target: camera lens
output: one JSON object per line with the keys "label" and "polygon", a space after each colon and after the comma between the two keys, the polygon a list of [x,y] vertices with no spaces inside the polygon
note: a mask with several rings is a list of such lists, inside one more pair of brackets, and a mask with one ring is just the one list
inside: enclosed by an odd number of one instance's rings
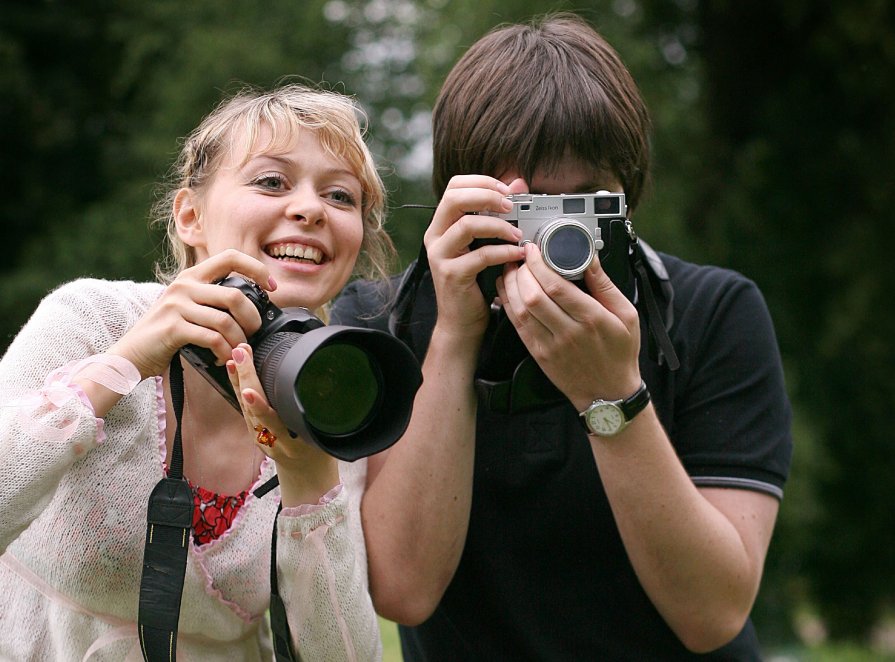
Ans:
{"label": "camera lens", "polygon": [[255,346],[254,363],[267,398],[291,433],[310,441],[337,458],[350,461],[384,450],[401,436],[409,420],[413,398],[421,380],[420,371],[413,372],[414,357],[405,345],[386,333],[373,330],[340,326],[325,326],[302,333],[286,331],[272,333]]}
{"label": "camera lens", "polygon": [[547,264],[560,274],[569,279],[577,278],[586,270],[594,255],[594,242],[590,232],[584,225],[576,221],[560,219],[547,224],[538,231],[537,243]]}
{"label": "camera lens", "polygon": [[382,376],[365,350],[355,345],[340,343],[332,343],[317,350],[305,363],[296,379],[295,389],[304,408],[306,421],[318,431],[331,435],[340,435],[354,433],[363,428],[376,410],[380,402]]}

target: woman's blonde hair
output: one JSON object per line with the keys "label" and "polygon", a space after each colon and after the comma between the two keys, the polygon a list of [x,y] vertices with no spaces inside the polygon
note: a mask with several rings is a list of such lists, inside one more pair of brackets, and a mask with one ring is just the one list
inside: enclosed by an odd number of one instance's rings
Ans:
{"label": "woman's blonde hair", "polygon": [[[357,275],[370,278],[386,278],[396,253],[393,243],[384,228],[385,192],[383,184],[364,139],[366,115],[353,98],[335,92],[292,82],[267,91],[246,87],[225,99],[183,140],[183,146],[154,208],[153,221],[166,228],[169,251],[156,267],[157,277],[164,283],[169,283],[183,270],[196,264],[195,251],[178,237],[173,214],[173,200],[181,188],[190,188],[201,192],[227,158],[235,155],[245,162],[255,154],[285,147],[291,143],[297,130],[313,130],[328,154],[347,162],[361,183],[362,197],[363,240],[355,269]],[[266,144],[256,144],[262,128],[270,129],[270,137]]]}

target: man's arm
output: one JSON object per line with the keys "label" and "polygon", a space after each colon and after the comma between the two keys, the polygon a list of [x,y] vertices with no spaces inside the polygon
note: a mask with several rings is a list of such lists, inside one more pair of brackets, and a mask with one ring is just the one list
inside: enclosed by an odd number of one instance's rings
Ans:
{"label": "man's arm", "polygon": [[[740,632],[749,614],[760,583],[762,568],[778,508],[776,498],[743,490],[698,489],[685,470],[651,404],[615,437],[589,437],[596,464],[630,561],[646,593],[685,646],[694,651],[706,652],[727,643]],[[545,265],[536,247],[528,246],[524,266],[508,268],[497,286],[508,314],[533,357],[578,411],[582,411],[596,398],[623,399],[636,391],[641,382],[638,359],[640,348],[640,321],[635,307],[614,285],[596,261],[585,276],[590,296],[570,284]]]}
{"label": "man's arm", "polygon": [[[403,438],[387,451],[369,460],[367,486],[362,512],[369,559],[371,592],[379,614],[403,624],[416,624],[431,616],[457,567],[464,547],[470,512],[475,434],[476,400],[473,385],[479,350],[489,319],[489,310],[475,278],[483,268],[521,259],[520,231],[499,218],[470,212],[506,211],[511,187],[491,177],[470,175],[453,177],[424,237],[437,300],[437,318],[422,369],[424,381],[416,396],[410,424]],[[495,237],[508,243],[484,246],[471,252],[469,246],[475,238]]]}
{"label": "man's arm", "polygon": [[475,365],[477,346],[462,337],[454,337],[435,329],[423,367],[423,384],[417,394],[409,427],[403,438],[388,450],[369,459],[367,486],[362,508],[370,571],[370,589],[377,609],[382,616],[404,624],[418,624],[432,614],[453,575],[464,547],[470,509],[473,471],[476,404],[471,375]]}
{"label": "man's arm", "polygon": [[610,438],[589,437],[600,475],[628,556],[646,593],[683,644],[695,653],[715,650],[735,637],[743,627],[758,593],[764,562],[778,510],[778,499],[766,494],[739,489],[697,488],[685,472],[650,405],[622,433]]}

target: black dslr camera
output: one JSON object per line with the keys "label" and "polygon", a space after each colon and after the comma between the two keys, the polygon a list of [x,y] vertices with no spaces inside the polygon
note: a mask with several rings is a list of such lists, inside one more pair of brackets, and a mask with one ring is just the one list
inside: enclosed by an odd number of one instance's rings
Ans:
{"label": "black dslr camera", "polygon": [[[325,324],[307,309],[299,307],[280,309],[269,300],[267,293],[251,281],[239,276],[229,276],[217,284],[239,289],[258,309],[262,323],[260,328],[248,341],[253,350],[254,364],[267,398],[291,433],[315,444],[334,457],[350,461],[379,452],[392,445],[403,433],[409,422],[414,396],[422,381],[419,363],[413,354],[401,341],[382,331]],[[208,349],[189,344],[180,352],[236,409],[240,408],[224,366],[216,366],[216,356]]]}

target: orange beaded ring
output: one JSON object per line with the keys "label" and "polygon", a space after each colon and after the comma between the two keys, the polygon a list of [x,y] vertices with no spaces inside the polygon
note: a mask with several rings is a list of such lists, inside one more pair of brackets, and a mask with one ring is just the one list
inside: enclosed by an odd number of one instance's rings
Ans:
{"label": "orange beaded ring", "polygon": [[256,424],[253,429],[257,432],[257,442],[268,447],[272,448],[278,438],[268,429],[260,424]]}

